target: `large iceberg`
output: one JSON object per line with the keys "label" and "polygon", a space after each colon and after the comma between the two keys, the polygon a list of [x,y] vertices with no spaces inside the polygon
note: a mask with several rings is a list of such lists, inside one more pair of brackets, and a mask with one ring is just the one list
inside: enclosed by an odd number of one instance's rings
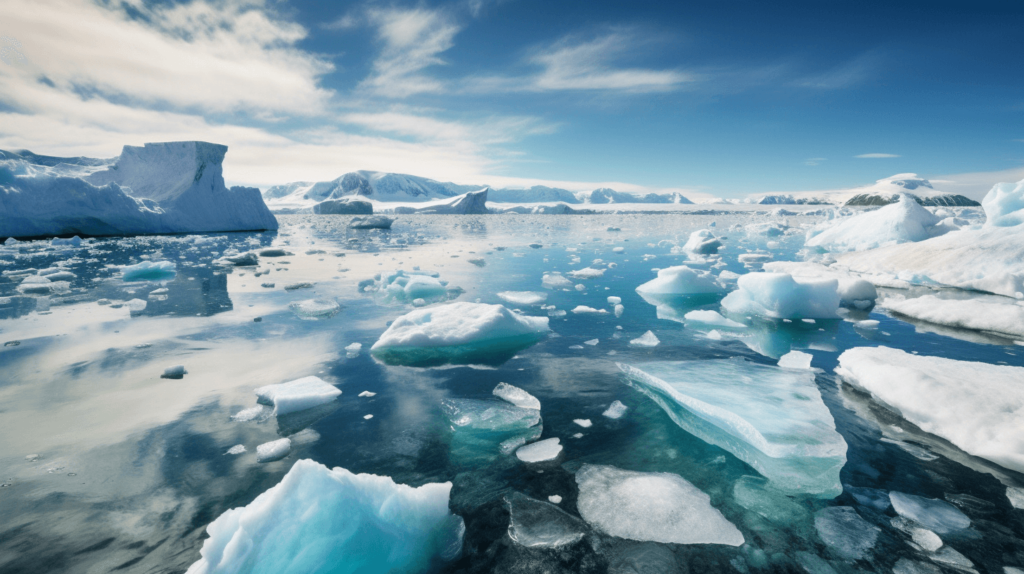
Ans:
{"label": "large iceberg", "polygon": [[722,301],[722,306],[731,313],[739,315],[753,315],[773,319],[833,319],[838,317],[837,313],[841,300],[836,279],[801,277],[797,277],[784,273],[753,273],[740,276],[737,282],[738,289],[728,294]]}
{"label": "large iceberg", "polygon": [[0,151],[0,237],[21,237],[80,234],[97,235],[117,235],[259,230],[278,229],[277,221],[265,205],[258,189],[242,187],[225,188],[221,165],[227,151],[226,146],[202,142],[147,143],[144,147],[126,146],[117,160],[85,162],[80,158],[65,158],[66,162],[43,161],[33,154],[13,154]]}
{"label": "large iceberg", "polygon": [[898,203],[890,204],[877,210],[859,214],[852,217],[827,222],[809,232],[806,245],[825,248],[833,252],[860,251],[895,244],[920,241],[946,233],[952,228],[940,224],[941,219],[920,205],[907,195],[903,195]]}
{"label": "large iceberg", "polygon": [[847,443],[836,430],[833,417],[821,398],[813,372],[803,369],[790,369],[757,364],[742,359],[720,359],[702,361],[645,363],[636,367],[619,364],[632,385],[649,396],[683,429],[709,443],[727,450],[769,479],[775,488],[786,493],[803,493],[825,498],[835,497],[842,492],[839,474],[846,461]]}
{"label": "large iceberg", "polygon": [[577,506],[581,516],[589,524],[610,535],[631,540],[678,544],[716,544],[739,546],[745,542],[742,533],[715,508],[711,505],[709,496],[681,477],[675,474],[634,472],[609,466],[585,464],[576,472],[576,481],[579,487]]}
{"label": "large iceberg", "polygon": [[412,365],[434,365],[448,363],[466,364],[503,362],[517,351],[534,344],[545,337],[549,330],[547,317],[531,317],[518,314],[502,306],[463,302],[458,302],[413,311],[396,319],[371,348],[371,354],[386,363]]}
{"label": "large iceberg", "polygon": [[188,569],[188,574],[306,574],[312,572],[323,574],[394,572],[425,572],[438,560],[452,560],[460,555],[465,526],[462,519],[449,511],[450,483],[430,483],[416,488],[395,483],[390,477],[353,473],[341,468],[330,469],[311,460],[299,460],[278,484],[263,493],[247,506],[226,511],[206,528],[211,537],[204,542],[200,559]]}
{"label": "large iceberg", "polygon": [[886,347],[858,347],[844,352],[840,357],[836,372],[848,382],[869,392],[876,400],[893,409],[904,418],[924,430],[947,440],[969,454],[986,459],[1016,471],[1024,471],[1024,388],[1024,368],[917,355]]}

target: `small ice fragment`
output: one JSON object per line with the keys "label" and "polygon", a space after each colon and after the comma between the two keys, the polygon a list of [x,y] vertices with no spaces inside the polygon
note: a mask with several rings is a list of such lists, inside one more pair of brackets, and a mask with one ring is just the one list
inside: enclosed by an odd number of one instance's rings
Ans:
{"label": "small ice fragment", "polygon": [[333,401],[343,393],[339,389],[315,376],[308,376],[285,383],[263,386],[255,390],[259,402],[274,406],[274,414],[278,416],[310,408]]}
{"label": "small ice fragment", "polygon": [[512,492],[503,497],[509,510],[510,522],[508,529],[509,538],[516,544],[529,548],[558,548],[570,545],[582,539],[587,531],[585,524],[579,519],[567,513],[550,503],[536,500],[517,492]]}
{"label": "small ice fragment", "polygon": [[583,437],[585,435],[582,433],[574,433],[576,434],[572,435],[572,438],[577,439],[579,439]]}
{"label": "small ice fragment", "polygon": [[135,298],[130,300],[125,303],[128,308],[131,313],[137,313],[141,312],[146,309],[148,303],[144,300]]}
{"label": "small ice fragment", "polygon": [[574,419],[574,423],[584,428],[590,428],[592,425],[592,421],[589,419]]}
{"label": "small ice fragment", "polygon": [[594,339],[583,342],[585,345],[594,346],[595,346],[599,343],[599,339]]}
{"label": "small ice fragment", "polygon": [[656,278],[637,287],[636,291],[641,294],[654,295],[691,295],[724,292],[724,288],[713,275],[706,271],[693,269],[684,265],[659,270]]}
{"label": "small ice fragment", "polygon": [[270,415],[265,411],[270,410],[262,405],[257,405],[257,406],[242,410],[231,416],[232,420],[239,422],[246,422],[261,418],[265,415]]}
{"label": "small ice fragment", "polygon": [[652,331],[648,330],[643,336],[630,340],[630,345],[642,347],[655,347],[661,342],[654,334]]}
{"label": "small ice fragment", "polygon": [[552,495],[548,497],[549,501],[555,504],[560,504],[562,500],[562,497],[558,495]]}
{"label": "small ice fragment", "polygon": [[126,282],[143,281],[157,281],[170,279],[174,278],[176,272],[174,263],[169,261],[151,262],[147,260],[136,265],[125,266],[122,270],[122,280]]}
{"label": "small ice fragment", "polygon": [[955,507],[941,500],[926,498],[895,491],[891,491],[889,495],[891,503],[898,514],[919,524],[928,529],[940,534],[946,534],[969,527],[971,520]]}
{"label": "small ice fragment", "polygon": [[376,392],[364,391],[356,395],[359,397],[372,397],[376,395]]}
{"label": "small ice fragment", "polygon": [[791,351],[781,357],[778,362],[778,367],[798,369],[810,369],[813,355],[798,351]]}
{"label": "small ice fragment", "polygon": [[559,274],[552,274],[544,273],[542,279],[542,286],[549,289],[568,289],[573,287],[573,283],[565,277]]}
{"label": "small ice fragment", "polygon": [[183,365],[178,365],[166,368],[160,378],[171,379],[182,379],[187,372]]}
{"label": "small ice fragment", "polygon": [[613,419],[619,419],[628,409],[628,407],[616,399],[602,414],[605,417]]}
{"label": "small ice fragment", "polygon": [[374,415],[372,414],[368,414],[363,416],[364,420],[368,420],[372,419]]}
{"label": "small ice fragment", "polygon": [[600,314],[603,313],[607,313],[607,311],[602,309],[600,310],[588,306],[580,305],[576,307],[570,311],[575,314],[594,313]]}
{"label": "small ice fragment", "polygon": [[712,330],[705,334],[705,337],[712,340],[722,340],[722,334],[717,330]]}
{"label": "small ice fragment", "polygon": [[518,305],[534,305],[545,302],[547,298],[547,293],[541,292],[532,292],[528,291],[520,292],[507,291],[497,293],[498,297],[510,303]]}
{"label": "small ice fragment", "polygon": [[291,441],[286,437],[281,439],[265,443],[257,446],[257,462],[270,462],[282,459],[290,453],[291,447]]}
{"label": "small ice fragment", "polygon": [[854,322],[854,327],[859,329],[866,330],[875,330],[879,327],[880,322],[876,320],[862,320]]}
{"label": "small ice fragment", "polygon": [[290,303],[289,307],[301,320],[319,320],[332,318],[340,312],[341,306],[335,301],[331,299],[312,299]]}
{"label": "small ice fragment", "polygon": [[362,344],[357,342],[349,345],[345,347],[345,350],[348,355],[353,356],[357,355],[361,350]]}
{"label": "small ice fragment", "polygon": [[242,454],[246,452],[246,448],[242,443],[237,445],[233,446],[226,451],[224,455],[235,455]]}
{"label": "small ice fragment", "polygon": [[612,305],[617,305],[621,303],[621,297],[613,296],[608,296],[607,299],[608,303]]}
{"label": "small ice fragment", "polygon": [[588,267],[583,269],[571,271],[569,275],[575,278],[582,279],[592,279],[604,276],[605,270],[603,269],[596,269]]}
{"label": "small ice fragment", "polygon": [[562,449],[559,438],[555,437],[535,442],[517,449],[515,454],[518,459],[527,463],[534,463],[547,461],[555,459],[561,453]]}
{"label": "small ice fragment", "polygon": [[541,404],[539,400],[524,390],[509,384],[501,382],[493,389],[492,394],[512,404],[522,408],[540,410]]}
{"label": "small ice fragment", "polygon": [[841,558],[849,560],[858,560],[864,558],[866,554],[874,545],[880,529],[864,520],[853,508],[844,506],[827,507],[815,513],[814,523],[819,536],[824,543]]}

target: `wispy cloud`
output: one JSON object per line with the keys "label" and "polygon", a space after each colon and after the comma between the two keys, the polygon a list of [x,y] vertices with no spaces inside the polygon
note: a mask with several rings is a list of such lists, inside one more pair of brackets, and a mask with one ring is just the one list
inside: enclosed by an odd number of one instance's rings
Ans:
{"label": "wispy cloud", "polygon": [[816,166],[827,160],[827,158],[809,158],[804,161],[804,165],[809,166]]}
{"label": "wispy cloud", "polygon": [[864,82],[879,67],[880,57],[878,52],[872,51],[861,55],[847,62],[840,64],[822,72],[801,76],[792,83],[799,87],[821,90],[835,90],[848,88]]}
{"label": "wispy cloud", "polygon": [[897,158],[901,157],[900,155],[885,153],[867,153],[854,156],[855,158],[866,159],[878,159]]}
{"label": "wispy cloud", "polygon": [[488,117],[474,121],[470,120],[446,120],[430,115],[430,110],[409,110],[398,108],[393,110],[381,112],[355,112],[342,115],[339,119],[344,123],[360,126],[376,132],[409,137],[422,141],[446,142],[452,145],[471,145],[475,146],[500,144],[518,141],[528,136],[553,133],[557,128],[556,124],[546,123],[535,117]]}
{"label": "wispy cloud", "polygon": [[392,98],[402,98],[421,93],[436,93],[444,91],[444,83],[421,72],[426,68],[446,64],[439,55],[454,46],[454,38],[461,28],[452,16],[442,10],[418,9],[389,9],[373,10],[368,13],[368,21],[376,27],[378,40],[381,44],[381,51],[374,63],[372,74],[361,83],[360,87],[377,95]]}

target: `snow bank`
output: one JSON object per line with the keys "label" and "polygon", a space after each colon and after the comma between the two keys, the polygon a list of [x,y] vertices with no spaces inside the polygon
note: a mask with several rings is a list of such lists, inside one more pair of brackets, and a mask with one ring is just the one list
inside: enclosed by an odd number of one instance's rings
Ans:
{"label": "snow bank", "polygon": [[836,430],[834,421],[817,388],[814,372],[761,365],[738,359],[722,359],[702,361],[645,363],[636,367],[619,364],[633,386],[653,399],[683,429],[709,443],[723,448],[750,465],[783,492],[803,493],[830,499],[842,492],[839,473],[846,461],[847,444]]}
{"label": "snow bank", "polygon": [[260,403],[274,406],[274,415],[282,415],[315,407],[335,400],[343,392],[332,385],[315,376],[309,376],[285,383],[264,386],[256,389],[255,392]]}
{"label": "snow bank", "polygon": [[0,236],[35,236],[75,234],[108,235],[183,233],[277,229],[277,221],[265,205],[258,189],[241,187],[226,189],[222,175],[222,163],[228,147],[202,142],[147,143],[144,147],[126,146],[114,163],[69,169],[64,163],[51,167],[31,163],[34,156],[0,160]]}
{"label": "snow bank", "polygon": [[1013,470],[1024,471],[1024,409],[1024,368],[909,354],[900,350],[884,347],[858,347],[844,352],[840,357],[836,372],[850,383],[871,393],[875,399],[895,410],[906,419],[926,432],[942,437],[968,453],[991,461]]}
{"label": "snow bank", "polygon": [[1010,301],[1002,302],[974,299],[945,299],[932,295],[925,295],[917,298],[901,299],[890,298],[883,301],[882,306],[899,315],[948,327],[983,331],[1024,340],[1024,307]]}
{"label": "snow bank", "polygon": [[344,573],[365,572],[426,572],[435,560],[452,560],[460,554],[465,527],[461,518],[450,513],[448,508],[451,483],[431,483],[415,488],[395,483],[391,478],[366,474],[354,474],[342,468],[330,469],[310,460],[299,460],[279,483],[263,493],[247,506],[228,510],[206,528],[211,537],[204,542],[200,559],[189,568],[188,574],[213,574],[246,572],[252,574],[281,574],[293,572]]}
{"label": "snow bank", "polygon": [[988,192],[982,202],[986,215],[985,227],[1009,227],[1024,224],[1024,179],[1015,184],[1011,183],[998,183]]}
{"label": "snow bank", "polygon": [[796,277],[783,273],[752,273],[741,276],[737,281],[738,290],[729,293],[722,301],[722,306],[731,313],[742,315],[754,315],[775,319],[831,319],[836,318],[841,299],[838,290],[838,281],[834,279],[823,279],[803,277]]}
{"label": "snow bank", "polygon": [[610,535],[631,540],[678,544],[719,544],[739,547],[745,542],[742,533],[715,508],[711,505],[709,496],[681,477],[675,474],[634,472],[608,466],[584,464],[576,474],[576,481],[579,487],[577,506],[581,517],[592,526]]}
{"label": "snow bank", "polygon": [[637,287],[636,291],[641,294],[658,295],[683,295],[725,292],[725,288],[721,285],[711,273],[701,270],[696,270],[684,265],[680,265],[659,270],[656,278]]}
{"label": "snow bank", "polygon": [[889,245],[920,241],[946,233],[951,228],[939,224],[941,219],[904,194],[898,203],[894,203],[877,210],[825,223],[808,231],[806,246],[821,247],[834,252],[861,251]]}
{"label": "snow bank", "polygon": [[517,314],[500,305],[459,302],[440,306],[415,310],[396,319],[371,348],[371,353],[385,362],[408,364],[423,362],[464,362],[521,349],[543,339],[549,330],[547,317],[530,317]]}

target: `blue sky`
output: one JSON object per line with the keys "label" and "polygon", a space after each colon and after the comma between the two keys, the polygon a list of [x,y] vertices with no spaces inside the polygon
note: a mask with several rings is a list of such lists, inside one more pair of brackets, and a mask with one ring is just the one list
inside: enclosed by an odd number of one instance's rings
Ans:
{"label": "blue sky", "polygon": [[766,192],[853,188],[896,173],[914,172],[962,187],[1024,176],[1024,54],[1020,47],[1024,2],[916,2],[546,2],[519,0],[430,3],[219,0],[177,2],[58,0],[6,0],[0,7],[0,147],[58,154],[116,155],[121,145],[173,139],[201,139],[230,145],[225,173],[234,181],[260,185],[331,178],[356,168],[395,171],[461,182],[500,185],[553,184],[580,190],[606,184],[624,190],[674,190],[730,197]]}

